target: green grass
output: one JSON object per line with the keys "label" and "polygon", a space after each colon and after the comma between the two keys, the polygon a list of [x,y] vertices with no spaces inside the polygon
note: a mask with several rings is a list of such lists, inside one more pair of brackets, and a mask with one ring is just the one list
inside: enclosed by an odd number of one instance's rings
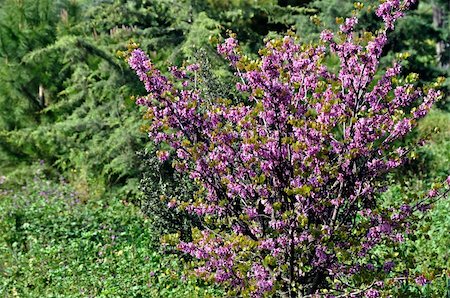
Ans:
{"label": "green grass", "polygon": [[[429,279],[434,281],[424,287],[420,288],[413,285],[407,284],[400,287],[396,297],[450,297],[450,239],[449,235],[450,227],[450,197],[446,196],[436,203],[430,211],[424,215],[422,219],[413,226],[412,233],[402,247],[402,257],[400,267],[407,266],[414,269],[410,271],[411,274],[422,273]],[[418,157],[413,167],[401,172],[401,181],[394,182],[386,193],[382,195],[381,199],[388,204],[402,203],[403,198],[424,192],[430,188],[433,182],[443,182],[450,173],[450,113],[437,110],[432,110],[429,115],[421,121],[417,130],[417,137],[429,139],[426,145],[418,150]]]}
{"label": "green grass", "polygon": [[43,174],[39,174],[21,187],[17,187],[12,191],[5,191],[5,184],[0,186],[0,297],[199,297],[212,296],[214,292],[193,279],[185,280],[181,278],[183,270],[179,261],[173,256],[163,255],[154,247],[157,240],[153,239],[149,220],[143,217],[136,208],[117,199],[90,200],[81,202],[68,184],[46,180]]}

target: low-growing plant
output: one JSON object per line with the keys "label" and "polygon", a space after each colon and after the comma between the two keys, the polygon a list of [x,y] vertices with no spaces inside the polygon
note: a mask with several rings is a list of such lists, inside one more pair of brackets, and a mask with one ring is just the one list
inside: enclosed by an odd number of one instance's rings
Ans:
{"label": "low-growing plant", "polygon": [[48,179],[45,165],[36,165],[37,173],[25,182],[14,181],[12,176],[0,176],[0,297],[209,297],[221,294],[214,288],[207,288],[201,281],[183,277],[184,267],[176,257],[162,254],[158,251],[158,240],[153,237],[151,221],[145,218],[134,205],[121,202],[116,198],[100,198],[83,201],[70,185],[62,178],[56,181]]}

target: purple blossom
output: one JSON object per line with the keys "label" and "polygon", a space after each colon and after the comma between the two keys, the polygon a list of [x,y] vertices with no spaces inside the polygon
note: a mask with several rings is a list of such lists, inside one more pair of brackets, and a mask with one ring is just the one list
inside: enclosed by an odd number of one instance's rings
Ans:
{"label": "purple blossom", "polygon": [[358,23],[358,19],[356,17],[352,17],[350,18],[346,18],[344,24],[340,26],[340,30],[344,33],[350,33],[352,30],[353,32],[354,26]]}
{"label": "purple blossom", "polygon": [[365,293],[365,297],[368,298],[374,298],[381,297],[381,296],[378,290],[372,288],[368,290]]}
{"label": "purple blossom", "polygon": [[368,270],[373,271],[375,268],[373,264],[370,263],[366,264],[367,271]]}
{"label": "purple blossom", "polygon": [[428,280],[423,276],[425,275],[421,275],[415,278],[415,280],[416,284],[420,286],[423,286],[427,284],[428,282]]}
{"label": "purple blossom", "polygon": [[169,157],[169,152],[165,151],[159,151],[157,154],[159,160],[162,162],[166,161]]}
{"label": "purple blossom", "polygon": [[195,72],[199,70],[200,68],[199,64],[191,64],[187,66],[186,69],[191,72]]}
{"label": "purple blossom", "polygon": [[271,250],[273,250],[275,247],[275,241],[271,238],[263,240],[259,246],[260,249]]}
{"label": "purple blossom", "polygon": [[[386,190],[385,174],[404,164],[406,149],[398,146],[399,141],[414,128],[418,120],[426,115],[441,93],[433,89],[421,89],[397,79],[403,70],[398,62],[383,70],[379,62],[389,31],[412,1],[386,0],[377,8],[376,13],[384,22],[370,42],[363,42],[353,34],[358,18],[346,18],[339,32],[323,31],[320,37],[322,41],[315,45],[300,45],[292,36],[268,41],[255,63],[242,59],[238,41],[232,36],[216,47],[234,68],[237,81],[236,88],[244,100],[211,97],[192,84],[192,76],[175,67],[170,68],[172,75],[170,79],[162,75],[141,50],[133,50],[128,61],[149,94],[136,102],[148,108],[148,134],[158,147],[157,156],[162,163],[170,158],[175,169],[192,180],[199,189],[189,201],[170,200],[167,207],[174,208],[177,204],[205,224],[194,233],[192,242],[180,242],[177,247],[182,252],[191,256],[197,276],[228,286],[239,293],[246,290],[253,297],[261,297],[278,289],[289,290],[302,287],[301,283],[322,275],[326,276],[320,283],[329,289],[346,287],[338,280],[350,280],[364,268],[374,270],[374,265],[369,262],[377,245],[404,241],[404,235],[410,232],[413,208],[405,204],[398,208],[380,205],[376,197]],[[324,63],[330,54],[338,60],[338,71]],[[363,294],[367,297],[381,297],[377,289],[369,289]],[[383,263],[383,270],[388,274],[395,266],[393,261]],[[185,67],[188,72],[196,72],[200,68],[196,64]],[[360,256],[343,262],[341,256],[356,254]]]}
{"label": "purple blossom", "polygon": [[256,218],[258,216],[258,212],[257,212],[256,208],[251,207],[247,207],[246,209],[245,207],[245,212],[250,219]]}
{"label": "purple blossom", "polygon": [[217,48],[218,53],[222,55],[228,59],[231,63],[234,66],[239,59],[239,56],[237,55],[236,50],[238,46],[238,42],[234,37],[230,37],[226,39],[224,43],[218,45]]}
{"label": "purple blossom", "polygon": [[182,79],[186,77],[186,73],[183,71],[179,69],[177,69],[179,68],[175,66],[171,66],[170,65],[169,70],[175,78],[180,79]]}
{"label": "purple blossom", "polygon": [[385,262],[383,266],[383,270],[387,273],[388,273],[395,267],[395,263],[391,261],[386,261],[388,262]]}
{"label": "purple blossom", "polygon": [[428,197],[433,198],[437,196],[438,195],[438,191],[435,189],[433,189],[428,192]]}
{"label": "purple blossom", "polygon": [[333,40],[334,36],[334,34],[329,30],[325,30],[321,32],[320,37],[322,41],[329,42]]}

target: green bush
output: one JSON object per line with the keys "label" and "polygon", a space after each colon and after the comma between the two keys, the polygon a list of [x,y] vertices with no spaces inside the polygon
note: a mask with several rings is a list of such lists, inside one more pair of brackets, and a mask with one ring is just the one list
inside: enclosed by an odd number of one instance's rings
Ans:
{"label": "green bush", "polygon": [[179,201],[187,202],[191,200],[195,191],[193,183],[186,177],[184,177],[175,172],[169,161],[162,163],[158,160],[154,151],[147,152],[141,151],[139,155],[143,163],[141,186],[142,195],[140,197],[138,204],[143,212],[148,216],[152,224],[152,232],[156,239],[168,234],[177,234],[180,239],[186,241],[191,241],[191,228],[199,226],[200,222],[194,216],[190,215],[186,212],[178,211],[174,208],[168,206],[171,200],[177,199]]}
{"label": "green bush", "polygon": [[58,182],[46,180],[43,167],[40,167],[37,175],[15,190],[7,190],[5,186],[8,182],[0,186],[0,297],[194,297],[207,297],[212,295],[216,289],[208,289],[194,280],[183,280],[183,270],[176,258],[159,253],[151,233],[152,227],[150,221],[142,215],[136,207],[116,199],[103,199],[82,201],[69,185],[62,179]]}

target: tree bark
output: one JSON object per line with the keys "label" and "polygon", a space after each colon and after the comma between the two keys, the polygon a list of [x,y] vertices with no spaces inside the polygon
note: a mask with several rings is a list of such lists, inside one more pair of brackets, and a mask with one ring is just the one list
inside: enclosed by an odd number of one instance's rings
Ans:
{"label": "tree bark", "polygon": [[[449,13],[447,12],[450,11],[450,0],[444,1],[433,1],[433,24],[435,28],[439,30],[443,29],[445,22],[444,23],[445,17],[445,13]],[[449,66],[449,62],[444,55],[446,50],[448,47],[446,41],[441,39],[436,42],[436,51],[438,62],[440,67],[447,69]]]}

